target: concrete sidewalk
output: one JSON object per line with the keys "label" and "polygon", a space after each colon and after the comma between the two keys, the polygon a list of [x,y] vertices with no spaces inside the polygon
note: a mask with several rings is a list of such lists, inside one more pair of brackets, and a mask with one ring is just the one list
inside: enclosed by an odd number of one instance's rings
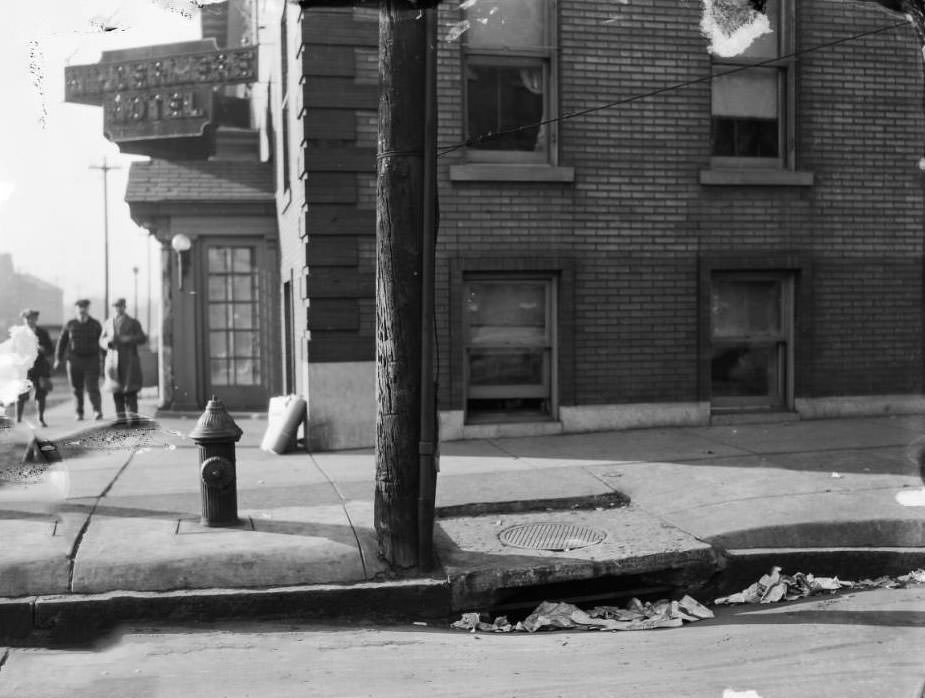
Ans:
{"label": "concrete sidewalk", "polygon": [[[114,599],[158,597],[170,606],[219,594],[227,604],[243,594],[266,600],[273,589],[292,595],[313,590],[305,604],[326,604],[314,591],[350,592],[350,598],[405,590],[415,604],[438,598],[442,612],[502,603],[528,587],[623,577],[702,582],[735,559],[816,559],[845,576],[863,559],[902,570],[925,564],[925,509],[901,506],[894,498],[899,491],[922,487],[917,461],[908,454],[925,430],[925,415],[657,429],[442,443],[434,541],[442,566],[428,579],[398,581],[377,557],[373,515],[375,465],[372,450],[272,455],[258,450],[267,422],[259,415],[234,415],[245,433],[237,448],[238,528],[208,528],[201,525],[197,449],[188,436],[195,418],[162,417],[136,429],[114,429],[106,423],[72,422],[66,403],[48,411],[48,427],[35,433],[55,443],[60,458],[39,481],[0,483],[0,595],[16,608],[29,603],[34,624],[39,606],[92,601],[97,609]],[[602,542],[561,552],[512,547],[501,542],[497,534],[514,526],[549,522],[599,533]],[[0,433],[0,449],[20,450],[31,433],[23,426]]]}

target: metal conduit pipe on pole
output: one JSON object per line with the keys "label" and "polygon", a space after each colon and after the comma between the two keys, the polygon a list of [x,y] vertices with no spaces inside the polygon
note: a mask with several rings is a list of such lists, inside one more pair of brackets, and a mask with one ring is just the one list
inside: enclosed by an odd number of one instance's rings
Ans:
{"label": "metal conduit pipe on pole", "polygon": [[426,35],[424,123],[423,202],[421,258],[421,390],[419,462],[418,525],[419,568],[430,569],[433,565],[433,530],[435,507],[436,476],[439,469],[439,443],[434,366],[435,341],[434,304],[436,236],[438,227],[437,210],[436,149],[437,142],[436,73],[437,27],[435,8],[424,9]]}

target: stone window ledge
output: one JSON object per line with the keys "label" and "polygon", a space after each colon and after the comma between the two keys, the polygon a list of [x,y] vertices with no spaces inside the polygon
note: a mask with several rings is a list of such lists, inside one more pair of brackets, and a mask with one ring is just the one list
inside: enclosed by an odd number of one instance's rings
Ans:
{"label": "stone window ledge", "polygon": [[562,182],[569,183],[574,182],[574,168],[547,165],[527,164],[464,164],[450,166],[450,180],[456,182],[473,181],[550,182]]}
{"label": "stone window ledge", "polygon": [[700,184],[714,186],[787,186],[808,187],[814,185],[814,173],[810,171],[799,171],[779,169],[739,168],[714,168],[700,171]]}

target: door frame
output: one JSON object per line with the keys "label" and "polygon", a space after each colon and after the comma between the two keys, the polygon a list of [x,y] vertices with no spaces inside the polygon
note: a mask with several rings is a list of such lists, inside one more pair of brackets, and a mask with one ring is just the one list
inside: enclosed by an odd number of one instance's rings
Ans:
{"label": "door frame", "polygon": [[197,239],[198,275],[201,280],[197,287],[201,289],[196,307],[197,323],[197,339],[203,350],[196,353],[201,365],[198,371],[200,393],[205,404],[214,392],[211,380],[208,310],[209,300],[208,295],[209,285],[208,254],[211,247],[252,247],[256,253],[258,305],[258,341],[261,349],[260,358],[261,381],[253,386],[221,386],[227,395],[233,391],[246,390],[243,400],[221,398],[230,410],[265,409],[276,382],[274,375],[275,363],[270,355],[273,347],[273,332],[276,325],[273,321],[273,304],[271,294],[278,294],[279,290],[273,282],[274,275],[268,265],[274,261],[266,248],[266,236],[259,235],[201,236]]}

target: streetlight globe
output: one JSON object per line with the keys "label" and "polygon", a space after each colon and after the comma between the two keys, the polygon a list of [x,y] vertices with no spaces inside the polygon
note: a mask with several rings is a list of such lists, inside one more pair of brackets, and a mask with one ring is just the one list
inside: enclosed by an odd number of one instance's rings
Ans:
{"label": "streetlight globe", "polygon": [[191,241],[185,234],[177,234],[172,237],[171,245],[174,250],[179,253],[188,251],[191,247]]}

